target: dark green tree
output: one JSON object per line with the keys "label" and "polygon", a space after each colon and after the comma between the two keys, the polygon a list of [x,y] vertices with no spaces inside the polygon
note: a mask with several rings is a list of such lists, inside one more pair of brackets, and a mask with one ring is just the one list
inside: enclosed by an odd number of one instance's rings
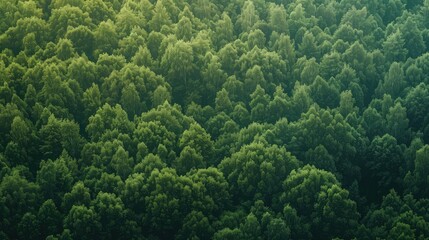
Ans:
{"label": "dark green tree", "polygon": [[92,239],[97,237],[101,229],[101,225],[99,221],[99,217],[96,212],[92,209],[85,206],[79,205],[74,205],[70,210],[64,220],[64,228],[69,229],[73,238]]}
{"label": "dark green tree", "polygon": [[46,236],[59,234],[62,227],[62,216],[58,209],[53,200],[49,199],[48,199],[41,205],[39,209],[37,214],[37,218],[39,222],[40,230],[40,234],[41,238],[48,237]]}
{"label": "dark green tree", "polygon": [[374,187],[370,188],[380,195],[385,193],[391,188],[400,186],[400,182],[403,177],[404,165],[402,157],[402,149],[398,144],[395,138],[387,134],[381,137],[377,135],[371,143],[368,150],[368,155],[367,166],[369,169],[369,177],[373,178],[371,185]]}
{"label": "dark green tree", "polygon": [[[1,230],[10,237],[15,238],[22,237],[19,232],[19,229],[16,228],[26,213],[31,214],[36,212],[42,198],[41,197],[39,185],[29,181],[16,169],[10,174],[3,177],[0,186],[0,206],[2,214],[0,221]],[[30,215],[25,218],[29,218],[34,220],[33,216]]]}
{"label": "dark green tree", "polygon": [[248,145],[244,146],[230,157],[223,159],[219,167],[224,174],[231,187],[231,192],[235,201],[248,201],[254,199],[260,199],[269,204],[273,203],[281,192],[281,186],[279,183],[289,175],[290,171],[297,168],[299,164],[298,160],[283,147],[279,147],[275,145],[271,146],[260,142],[255,142]]}
{"label": "dark green tree", "polygon": [[37,182],[40,187],[45,199],[52,199],[55,203],[57,205],[61,204],[61,201],[65,193],[69,192],[73,186],[74,180],[74,174],[69,168],[68,164],[75,164],[77,171],[77,163],[69,158],[65,153],[60,158],[54,161],[51,160],[41,161],[39,169],[37,173]]}

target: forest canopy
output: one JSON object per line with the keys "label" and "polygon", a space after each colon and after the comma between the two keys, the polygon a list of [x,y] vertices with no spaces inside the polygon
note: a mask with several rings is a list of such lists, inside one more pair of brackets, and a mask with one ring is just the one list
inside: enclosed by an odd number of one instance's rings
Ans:
{"label": "forest canopy", "polygon": [[429,0],[137,0],[0,0],[0,203],[0,239],[352,239],[429,239],[429,41]]}

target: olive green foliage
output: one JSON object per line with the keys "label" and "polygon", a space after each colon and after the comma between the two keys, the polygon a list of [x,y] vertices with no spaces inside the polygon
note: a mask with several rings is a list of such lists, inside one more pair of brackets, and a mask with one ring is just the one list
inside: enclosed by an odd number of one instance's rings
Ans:
{"label": "olive green foliage", "polygon": [[0,0],[0,239],[328,239],[429,239],[429,234],[429,0],[230,0]]}

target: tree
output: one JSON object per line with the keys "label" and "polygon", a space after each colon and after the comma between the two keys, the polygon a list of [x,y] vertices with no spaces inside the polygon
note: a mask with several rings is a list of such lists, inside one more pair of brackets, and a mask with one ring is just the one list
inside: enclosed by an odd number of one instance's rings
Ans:
{"label": "tree", "polygon": [[4,32],[10,27],[16,24],[16,20],[13,15],[17,12],[18,8],[16,3],[12,4],[12,1],[5,1],[1,3],[0,8],[0,15],[6,20],[2,21],[0,29],[2,33]]}
{"label": "tree", "polygon": [[94,176],[94,179],[91,179],[91,174],[87,173],[87,179],[85,179],[85,184],[89,185],[93,185],[91,187],[92,192],[97,193],[95,192],[100,192],[113,193],[117,195],[121,194],[124,188],[124,183],[120,177],[114,174],[109,174],[105,172],[104,172],[99,176]]}
{"label": "tree", "polygon": [[64,119],[58,119],[53,115],[51,115],[48,120],[47,124],[43,125],[39,132],[39,136],[44,140],[40,148],[46,158],[56,159],[65,149],[72,157],[77,157],[79,156],[82,144],[82,139],[80,135],[80,129],[78,124],[72,121]]}
{"label": "tree", "polygon": [[291,152],[301,159],[305,158],[303,150],[314,149],[320,145],[324,146],[330,155],[334,157],[337,176],[344,176],[343,181],[349,181],[358,176],[359,172],[357,165],[356,159],[364,145],[364,140],[361,135],[354,127],[350,125],[340,113],[332,111],[311,107],[308,112],[302,115],[299,121],[292,123],[289,130],[287,143]]}
{"label": "tree", "polygon": [[214,232],[214,230],[211,225],[208,218],[202,213],[197,211],[193,211],[187,215],[184,219],[183,222],[184,222],[182,227],[179,231],[177,235],[179,240],[180,239],[207,239],[211,238]]}
{"label": "tree", "polygon": [[269,97],[266,93],[265,95],[265,90],[258,84],[256,88],[252,94],[250,95],[251,99],[251,100],[249,104],[251,108],[251,120],[257,122],[264,122],[267,116],[267,108],[270,101]]}
{"label": "tree", "polygon": [[189,129],[185,130],[179,140],[178,146],[183,149],[187,146],[191,147],[199,153],[207,162],[211,160],[213,156],[214,150],[213,142],[210,135],[197,123],[193,123],[189,125]]}
{"label": "tree", "polygon": [[74,205],[70,210],[64,220],[64,228],[69,229],[73,238],[92,239],[97,237],[101,229],[101,226],[99,221],[99,217],[96,212],[92,209],[85,206],[79,205]]}
{"label": "tree", "polygon": [[255,24],[255,23],[259,21],[259,15],[257,11],[253,2],[254,1],[245,1],[242,10],[241,14],[239,15],[236,23],[240,28],[241,32],[247,32],[252,29],[252,28]]}
{"label": "tree", "polygon": [[147,155],[141,161],[134,166],[133,173],[143,173],[147,175],[151,175],[149,174],[155,169],[162,170],[160,169],[164,168],[168,166],[160,159],[160,157],[151,153]]}
{"label": "tree", "polygon": [[276,121],[286,116],[291,109],[291,105],[290,98],[281,86],[277,86],[275,91],[273,95],[273,99],[270,102],[268,106],[269,111],[269,115],[271,115],[272,116],[271,121]]}
{"label": "tree", "polygon": [[148,149],[148,151],[154,153],[158,146],[158,145],[162,144],[169,149],[172,149],[176,141],[176,135],[172,132],[167,129],[165,125],[158,121],[151,121],[149,122],[141,122],[136,128],[134,132],[134,138],[138,141],[144,143]]}
{"label": "tree", "polygon": [[158,59],[159,58],[159,54],[160,46],[163,41],[166,37],[165,35],[159,32],[151,31],[153,32],[150,32],[147,38],[147,42],[146,44],[151,54],[154,59]]}
{"label": "tree", "polygon": [[173,44],[169,45],[166,50],[161,60],[161,65],[163,69],[165,69],[169,82],[175,91],[172,95],[177,98],[177,100],[183,99],[183,97],[187,95],[188,87],[189,80],[191,80],[194,67],[194,61],[193,50],[190,44],[181,40],[180,40]]}
{"label": "tree", "polygon": [[[19,234],[18,230],[16,227],[27,212],[30,213],[35,212],[37,206],[39,206],[41,198],[39,186],[36,184],[27,180],[26,178],[22,176],[19,170],[15,169],[12,173],[3,177],[0,186],[0,206],[2,214],[2,218],[0,220],[0,225],[2,229],[9,237],[18,238]],[[33,218],[32,216],[27,216]]]}
{"label": "tree", "polygon": [[251,30],[249,34],[248,35],[247,44],[249,49],[252,49],[256,47],[260,49],[264,48],[265,43],[266,41],[264,33],[259,29],[254,29],[256,30]]}
{"label": "tree", "polygon": [[190,41],[193,35],[192,23],[191,23],[190,19],[186,17],[182,17],[177,24],[176,29],[176,35],[178,39],[185,41]]}
{"label": "tree", "polygon": [[234,26],[231,19],[228,14],[224,12],[221,19],[216,22],[215,31],[213,35],[213,41],[215,45],[219,49],[221,49],[226,44],[231,42],[234,38]]}
{"label": "tree", "polygon": [[272,30],[277,32],[281,34],[282,33],[286,33],[288,32],[287,25],[287,20],[286,22],[287,16],[286,11],[283,5],[276,5],[272,4],[269,8],[269,24]]}
{"label": "tree", "polygon": [[218,240],[224,239],[231,240],[237,240],[242,239],[241,231],[240,230],[236,228],[232,229],[228,228],[225,228],[218,231],[214,234],[213,239]]}
{"label": "tree", "polygon": [[293,64],[295,63],[296,59],[295,49],[293,45],[293,43],[289,36],[285,34],[281,34],[278,38],[274,44],[273,49],[284,59],[285,59],[287,70],[288,73],[291,72]]}
{"label": "tree", "polygon": [[339,111],[344,117],[346,117],[350,114],[354,112],[358,112],[358,108],[356,107],[355,106],[355,99],[354,99],[351,91],[345,91],[340,94]]}
{"label": "tree", "polygon": [[[37,173],[37,182],[40,187],[42,192],[46,199],[51,199],[58,205],[60,204],[64,194],[70,191],[74,182],[74,178],[73,173],[69,168],[66,161],[72,162],[72,159],[66,160],[71,157],[64,154],[60,158],[54,161],[51,160],[41,161],[39,169]],[[77,163],[75,162],[73,163],[76,164],[77,169]]]}
{"label": "tree", "polygon": [[344,69],[342,64],[341,57],[339,53],[335,51],[335,52],[330,53],[323,56],[320,64],[320,74],[324,79],[328,79],[336,76]]}
{"label": "tree", "polygon": [[290,237],[291,233],[290,227],[288,227],[283,219],[279,218],[273,218],[269,223],[267,227],[266,236],[269,239],[275,239],[279,240],[282,239],[286,239]]}
{"label": "tree", "polygon": [[201,93],[199,93],[202,97],[203,103],[207,103],[211,101],[215,97],[217,92],[221,91],[222,84],[224,84],[227,78],[226,73],[222,70],[222,66],[219,58],[215,55],[207,54],[206,58],[207,57],[211,59],[207,61],[207,62],[204,68],[201,73],[204,84],[202,84],[206,87],[199,89]]}
{"label": "tree", "polygon": [[85,54],[91,57],[94,46],[94,40],[95,40],[93,32],[87,27],[85,26],[77,26],[77,27],[70,29],[68,29],[65,35],[65,38],[70,39],[77,52],[80,54],[84,53]]}
{"label": "tree", "polygon": [[250,213],[246,218],[246,219],[243,225],[240,226],[240,229],[242,233],[242,237],[248,239],[257,239],[262,235],[261,232],[261,227],[256,216],[252,213]]}
{"label": "tree", "polygon": [[116,129],[123,133],[130,133],[133,131],[134,127],[133,123],[129,121],[127,114],[121,107],[120,105],[116,105],[113,107],[106,103],[102,107],[98,109],[96,113],[89,118],[89,122],[87,126],[86,125],[86,130],[89,135],[93,141],[99,140],[105,131]]}
{"label": "tree", "polygon": [[342,68],[342,69],[335,77],[335,79],[336,83],[341,90],[345,90],[351,86],[351,83],[359,83],[360,81],[357,75],[355,70],[348,65],[344,65]]}
{"label": "tree", "polygon": [[19,238],[24,239],[29,236],[37,238],[40,237],[39,227],[39,223],[35,215],[31,213],[28,212],[24,214],[24,215],[19,223],[17,227],[18,233]]}
{"label": "tree", "polygon": [[229,191],[229,185],[222,172],[218,168],[210,167],[205,169],[199,169],[188,172],[187,176],[192,180],[196,187],[195,191],[199,194],[200,197],[196,198],[193,204],[193,208],[200,211],[205,214],[212,216],[218,216],[221,214],[221,210],[228,208],[231,204],[230,200],[231,195]]}
{"label": "tree", "polygon": [[89,13],[89,16],[94,24],[98,24],[103,21],[108,20],[113,20],[115,14],[114,10],[110,7],[109,8],[109,4],[103,1],[99,0],[93,0],[89,1],[84,1],[83,7],[85,11]]}
{"label": "tree", "polygon": [[392,62],[400,62],[405,60],[408,53],[408,50],[404,47],[405,41],[400,30],[398,28],[398,30],[387,37],[383,44],[383,48],[385,55],[387,61]]}
{"label": "tree", "polygon": [[292,97],[291,101],[292,105],[291,114],[287,116],[291,121],[299,119],[302,113],[304,113],[308,111],[313,102],[312,98],[310,96],[310,91],[308,87],[304,85],[300,85],[298,82],[295,86]]}
{"label": "tree", "polygon": [[52,29],[53,37],[57,39],[64,37],[67,31],[67,27],[73,27],[86,26],[90,25],[91,20],[88,13],[84,12],[79,8],[75,6],[65,5],[65,6],[52,10],[52,13],[49,19],[49,23]]}
{"label": "tree", "polygon": [[93,199],[92,206],[94,207],[94,211],[98,218],[100,229],[100,233],[99,237],[110,239],[114,238],[117,239],[126,239],[130,236],[127,228],[126,230],[128,218],[128,212],[123,203],[121,199],[112,193],[107,193],[99,192],[94,200]]}
{"label": "tree", "polygon": [[145,226],[149,226],[155,231],[159,231],[159,235],[168,236],[176,232],[182,225],[182,216],[186,216],[191,210],[187,207],[192,202],[191,183],[187,177],[179,177],[173,169],[169,168],[165,168],[161,170],[155,169],[147,179],[144,184],[144,191],[140,193],[144,196],[144,208],[143,223]]}
{"label": "tree", "polygon": [[314,83],[315,78],[319,75],[319,66],[317,63],[315,58],[312,58],[308,60],[307,61],[305,57],[303,58],[299,58],[301,59],[305,61],[305,62],[299,77],[300,77],[302,85],[303,84],[310,85],[313,83]]}
{"label": "tree", "polygon": [[361,83],[365,85],[368,90],[364,93],[371,93],[377,86],[377,81],[372,81],[372,78],[370,76],[374,76],[376,72],[375,66],[373,60],[371,56],[363,46],[363,45],[356,41],[344,52],[343,57],[344,61],[356,72],[356,76],[360,79]]}
{"label": "tree", "polygon": [[116,174],[122,178],[123,180],[127,178],[128,176],[132,171],[132,167],[134,164],[134,160],[131,156],[130,158],[128,152],[121,147],[119,147],[116,152],[113,156],[110,165],[114,170]]}
{"label": "tree", "polygon": [[0,239],[213,239],[429,239],[429,146],[429,52],[429,0],[237,0],[233,1],[221,0],[0,0],[0,163]]}
{"label": "tree", "polygon": [[401,27],[402,32],[405,42],[405,47],[408,51],[408,56],[412,57],[414,58],[419,56],[424,52],[426,48],[425,43],[423,40],[422,34],[421,30],[419,30],[416,23],[414,19],[410,18],[408,18],[405,22]]}
{"label": "tree", "polygon": [[395,138],[401,143],[405,143],[409,142],[410,137],[409,132],[409,121],[407,117],[406,108],[404,108],[399,102],[389,109],[389,113],[386,116],[386,120],[387,125],[386,128],[388,133]]}
{"label": "tree", "polygon": [[91,199],[90,193],[89,189],[85,186],[83,182],[77,182],[72,188],[72,190],[64,195],[61,205],[63,212],[67,212],[70,211],[73,206],[84,206],[88,207],[90,203]]}
{"label": "tree", "polygon": [[141,122],[159,121],[162,125],[168,129],[168,131],[173,132],[177,136],[183,133],[190,125],[193,121],[191,118],[185,115],[181,112],[181,108],[176,104],[171,106],[169,102],[165,102],[156,108],[150,110],[150,111],[146,112],[141,115]]}
{"label": "tree", "polygon": [[94,30],[94,57],[98,57],[101,54],[105,53],[112,54],[114,49],[118,48],[118,42],[119,38],[118,34],[116,30],[116,26],[109,18],[109,20],[101,22],[98,26],[98,28]]}
{"label": "tree", "polygon": [[422,83],[411,89],[407,94],[404,101],[404,106],[406,107],[408,119],[410,120],[410,126],[415,129],[422,129],[426,126],[429,119],[427,114],[425,113],[424,109],[426,109],[429,99],[429,92],[426,84]]}
{"label": "tree", "polygon": [[256,65],[246,71],[246,77],[244,81],[244,89],[246,93],[250,94],[256,91],[257,86],[260,85],[260,87],[262,87],[266,86],[266,82],[261,68],[259,65]]}
{"label": "tree", "polygon": [[238,53],[236,47],[230,43],[228,43],[219,50],[218,54],[222,68],[226,73],[230,74],[234,73],[236,64],[235,64],[238,58]]}
{"label": "tree", "polygon": [[314,81],[310,86],[310,90],[311,96],[314,101],[319,104],[320,107],[324,108],[329,107],[329,108],[333,108],[338,105],[340,98],[338,90],[334,87],[329,85],[324,79],[319,76],[317,76]]}
{"label": "tree", "polygon": [[244,105],[245,104],[238,104],[234,106],[234,110],[233,111],[230,115],[234,122],[239,125],[242,126],[247,126],[250,122],[250,115],[247,109]]}
{"label": "tree", "polygon": [[77,81],[78,82],[80,87],[84,89],[86,89],[97,82],[97,73],[96,64],[91,61],[86,57],[80,57],[73,59],[67,69],[67,76]]}
{"label": "tree", "polygon": [[83,94],[83,98],[82,100],[84,108],[84,114],[86,118],[88,118],[92,115],[102,106],[101,101],[102,101],[101,96],[101,94],[98,85],[97,85],[93,83]]}
{"label": "tree", "polygon": [[[36,156],[31,157],[33,154],[36,155],[37,151],[32,144],[32,142],[37,141],[37,137],[35,136],[34,131],[29,123],[24,121],[20,116],[16,116],[13,120],[10,126],[10,134],[9,132],[10,140],[6,146],[4,153],[7,159],[8,159],[16,165],[21,164],[36,168]],[[29,162],[30,159],[35,162]]]}
{"label": "tree", "polygon": [[318,48],[315,41],[315,38],[311,32],[306,32],[303,37],[302,40],[302,41],[299,45],[298,50],[299,48],[299,53],[301,53],[301,55],[306,56],[307,58],[311,58],[314,57],[318,59],[320,54],[318,50]]}
{"label": "tree", "polygon": [[133,30],[137,28],[144,29],[144,26],[145,28],[147,22],[144,15],[140,14],[133,10],[130,6],[124,5],[116,15],[116,21],[115,28],[117,31],[117,35],[113,35],[113,38],[117,36],[121,38],[125,38],[130,35],[130,34]]}
{"label": "tree", "polygon": [[144,105],[141,101],[140,98],[139,94],[136,89],[135,85],[132,83],[129,85],[125,86],[122,90],[121,98],[120,103],[124,110],[128,113],[128,116],[131,120],[135,115],[140,115],[145,106]]}
{"label": "tree", "polygon": [[392,189],[386,196],[384,196],[379,208],[369,212],[364,220],[371,233],[367,235],[372,238],[395,237],[401,236],[407,239],[415,234],[415,238],[426,236],[428,233],[427,229],[428,224],[423,218],[422,213],[416,205],[423,204],[422,200],[417,200],[411,195],[407,195],[402,198]]}
{"label": "tree", "polygon": [[403,90],[406,85],[406,83],[404,77],[404,73],[400,64],[400,63],[396,62],[392,63],[389,69],[388,74],[386,74],[384,81],[380,84],[378,89],[379,93],[379,95],[385,94],[389,94],[390,95],[394,98],[400,97]]}
{"label": "tree", "polygon": [[279,182],[286,178],[292,170],[297,168],[299,164],[298,160],[283,147],[279,147],[275,145],[270,145],[259,142],[255,142],[244,146],[230,157],[226,158],[220,163],[219,168],[224,174],[230,185],[234,201],[247,201],[261,199],[270,206],[276,199],[281,192],[281,187]]}
{"label": "tree", "polygon": [[124,56],[127,60],[131,60],[134,55],[138,51],[139,47],[143,45],[145,41],[144,37],[146,36],[146,32],[141,28],[137,27],[131,26],[132,27],[131,32],[128,34],[123,38],[119,40],[118,45],[119,46],[114,52],[115,54],[119,54]]}
{"label": "tree", "polygon": [[189,170],[196,169],[205,168],[207,164],[206,161],[208,160],[203,158],[202,154],[197,151],[193,148],[189,146],[185,146],[181,152],[180,155],[173,164],[178,173],[182,175],[186,174]]}
{"label": "tree", "polygon": [[305,11],[303,6],[302,3],[298,3],[293,6],[294,7],[290,14],[290,18],[288,22],[288,27],[291,38],[293,38],[294,39],[298,31],[301,27],[305,27],[309,23],[308,19],[306,19],[305,15]]}
{"label": "tree", "polygon": [[303,167],[294,170],[287,176],[283,182],[283,192],[280,197],[281,203],[290,205],[297,210],[298,214],[303,216],[310,217],[318,200],[320,194],[324,186],[326,187],[330,187],[334,185],[339,185],[339,183],[333,174],[324,170],[320,170],[311,165],[307,165]]}
{"label": "tree", "polygon": [[224,112],[227,114],[231,113],[233,109],[233,106],[229,97],[229,93],[228,92],[225,88],[221,88],[223,89],[217,93],[216,96],[215,103],[215,107],[216,111],[220,112]]}
{"label": "tree", "polygon": [[58,41],[57,46],[55,53],[59,59],[64,60],[68,59],[73,57],[76,53],[75,49],[71,40],[62,38]]}
{"label": "tree", "polygon": [[389,237],[397,239],[415,239],[415,236],[413,231],[410,226],[410,225],[399,222],[397,222],[393,228],[389,231]]}
{"label": "tree", "polygon": [[[275,85],[284,84],[286,87],[286,74],[288,69],[286,63],[286,61],[281,58],[280,55],[275,52],[271,52],[264,49],[254,48],[249,51],[245,50],[245,54],[242,55],[237,62],[236,65],[240,70],[238,76],[242,76],[245,80],[244,82],[245,90],[247,89],[247,92],[249,94],[254,91],[254,87],[258,84],[267,89],[273,91],[274,87],[271,83]],[[248,80],[250,85],[248,88],[247,87]]]}
{"label": "tree", "polygon": [[407,184],[409,189],[417,196],[428,196],[429,192],[423,187],[428,183],[429,169],[427,164],[429,160],[429,146],[425,145],[417,151],[415,156],[414,163],[415,167],[413,172],[409,172],[404,180]]}
{"label": "tree", "polygon": [[132,60],[136,65],[141,66],[145,66],[149,68],[153,68],[155,64],[155,62],[149,49],[145,46],[144,47],[140,46],[138,50],[134,56],[133,55]]}
{"label": "tree", "polygon": [[50,235],[54,235],[60,233],[62,219],[62,215],[61,214],[57,208],[53,200],[49,199],[48,199],[41,205],[39,209],[37,214],[37,218],[39,222],[40,228],[40,235],[42,238],[46,237]]}
{"label": "tree", "polygon": [[315,211],[313,215],[314,230],[314,236],[329,239],[327,238],[342,237],[347,238],[356,236],[356,231],[359,227],[358,221],[360,217],[355,202],[349,199],[349,192],[336,184],[329,186],[322,186],[322,187],[314,207]]}
{"label": "tree", "polygon": [[377,135],[371,143],[368,150],[369,158],[366,165],[369,169],[370,176],[376,184],[376,188],[372,182],[372,189],[377,192],[375,193],[382,194],[386,192],[393,187],[398,187],[400,180],[403,176],[404,163],[402,157],[402,149],[397,143],[396,139],[387,134],[381,137]]}
{"label": "tree", "polygon": [[385,127],[385,122],[381,114],[375,109],[371,107],[369,107],[363,112],[362,117],[362,121],[361,125],[363,126],[366,131],[366,133],[370,140],[371,140],[376,136],[381,136]]}
{"label": "tree", "polygon": [[154,108],[165,103],[166,102],[171,102],[171,90],[164,86],[158,86],[154,92],[153,93],[153,97],[152,101],[153,105]]}
{"label": "tree", "polygon": [[148,23],[152,31],[160,32],[163,26],[167,26],[171,25],[171,21],[170,16],[162,1],[157,1],[157,2],[153,11],[153,16],[151,20]]}
{"label": "tree", "polygon": [[335,160],[333,156],[329,154],[328,150],[322,145],[319,145],[313,149],[309,149],[305,154],[305,158],[304,163],[312,165],[318,168],[319,169],[328,171],[333,173],[337,172],[335,162]]}
{"label": "tree", "polygon": [[40,47],[45,45],[49,38],[49,35],[47,35],[49,27],[47,23],[39,17],[35,16],[29,17],[24,17],[16,21],[16,26],[9,28],[5,33],[1,41],[3,46],[7,47],[17,53],[25,49],[30,52],[35,52]]}

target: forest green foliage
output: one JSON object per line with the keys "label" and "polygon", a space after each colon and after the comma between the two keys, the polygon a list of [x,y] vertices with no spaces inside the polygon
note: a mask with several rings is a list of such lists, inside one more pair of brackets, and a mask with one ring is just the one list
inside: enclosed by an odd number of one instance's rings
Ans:
{"label": "forest green foliage", "polygon": [[291,1],[253,0],[103,0],[0,0],[0,207],[0,239],[386,239],[429,239],[429,53],[429,0],[305,0]]}

